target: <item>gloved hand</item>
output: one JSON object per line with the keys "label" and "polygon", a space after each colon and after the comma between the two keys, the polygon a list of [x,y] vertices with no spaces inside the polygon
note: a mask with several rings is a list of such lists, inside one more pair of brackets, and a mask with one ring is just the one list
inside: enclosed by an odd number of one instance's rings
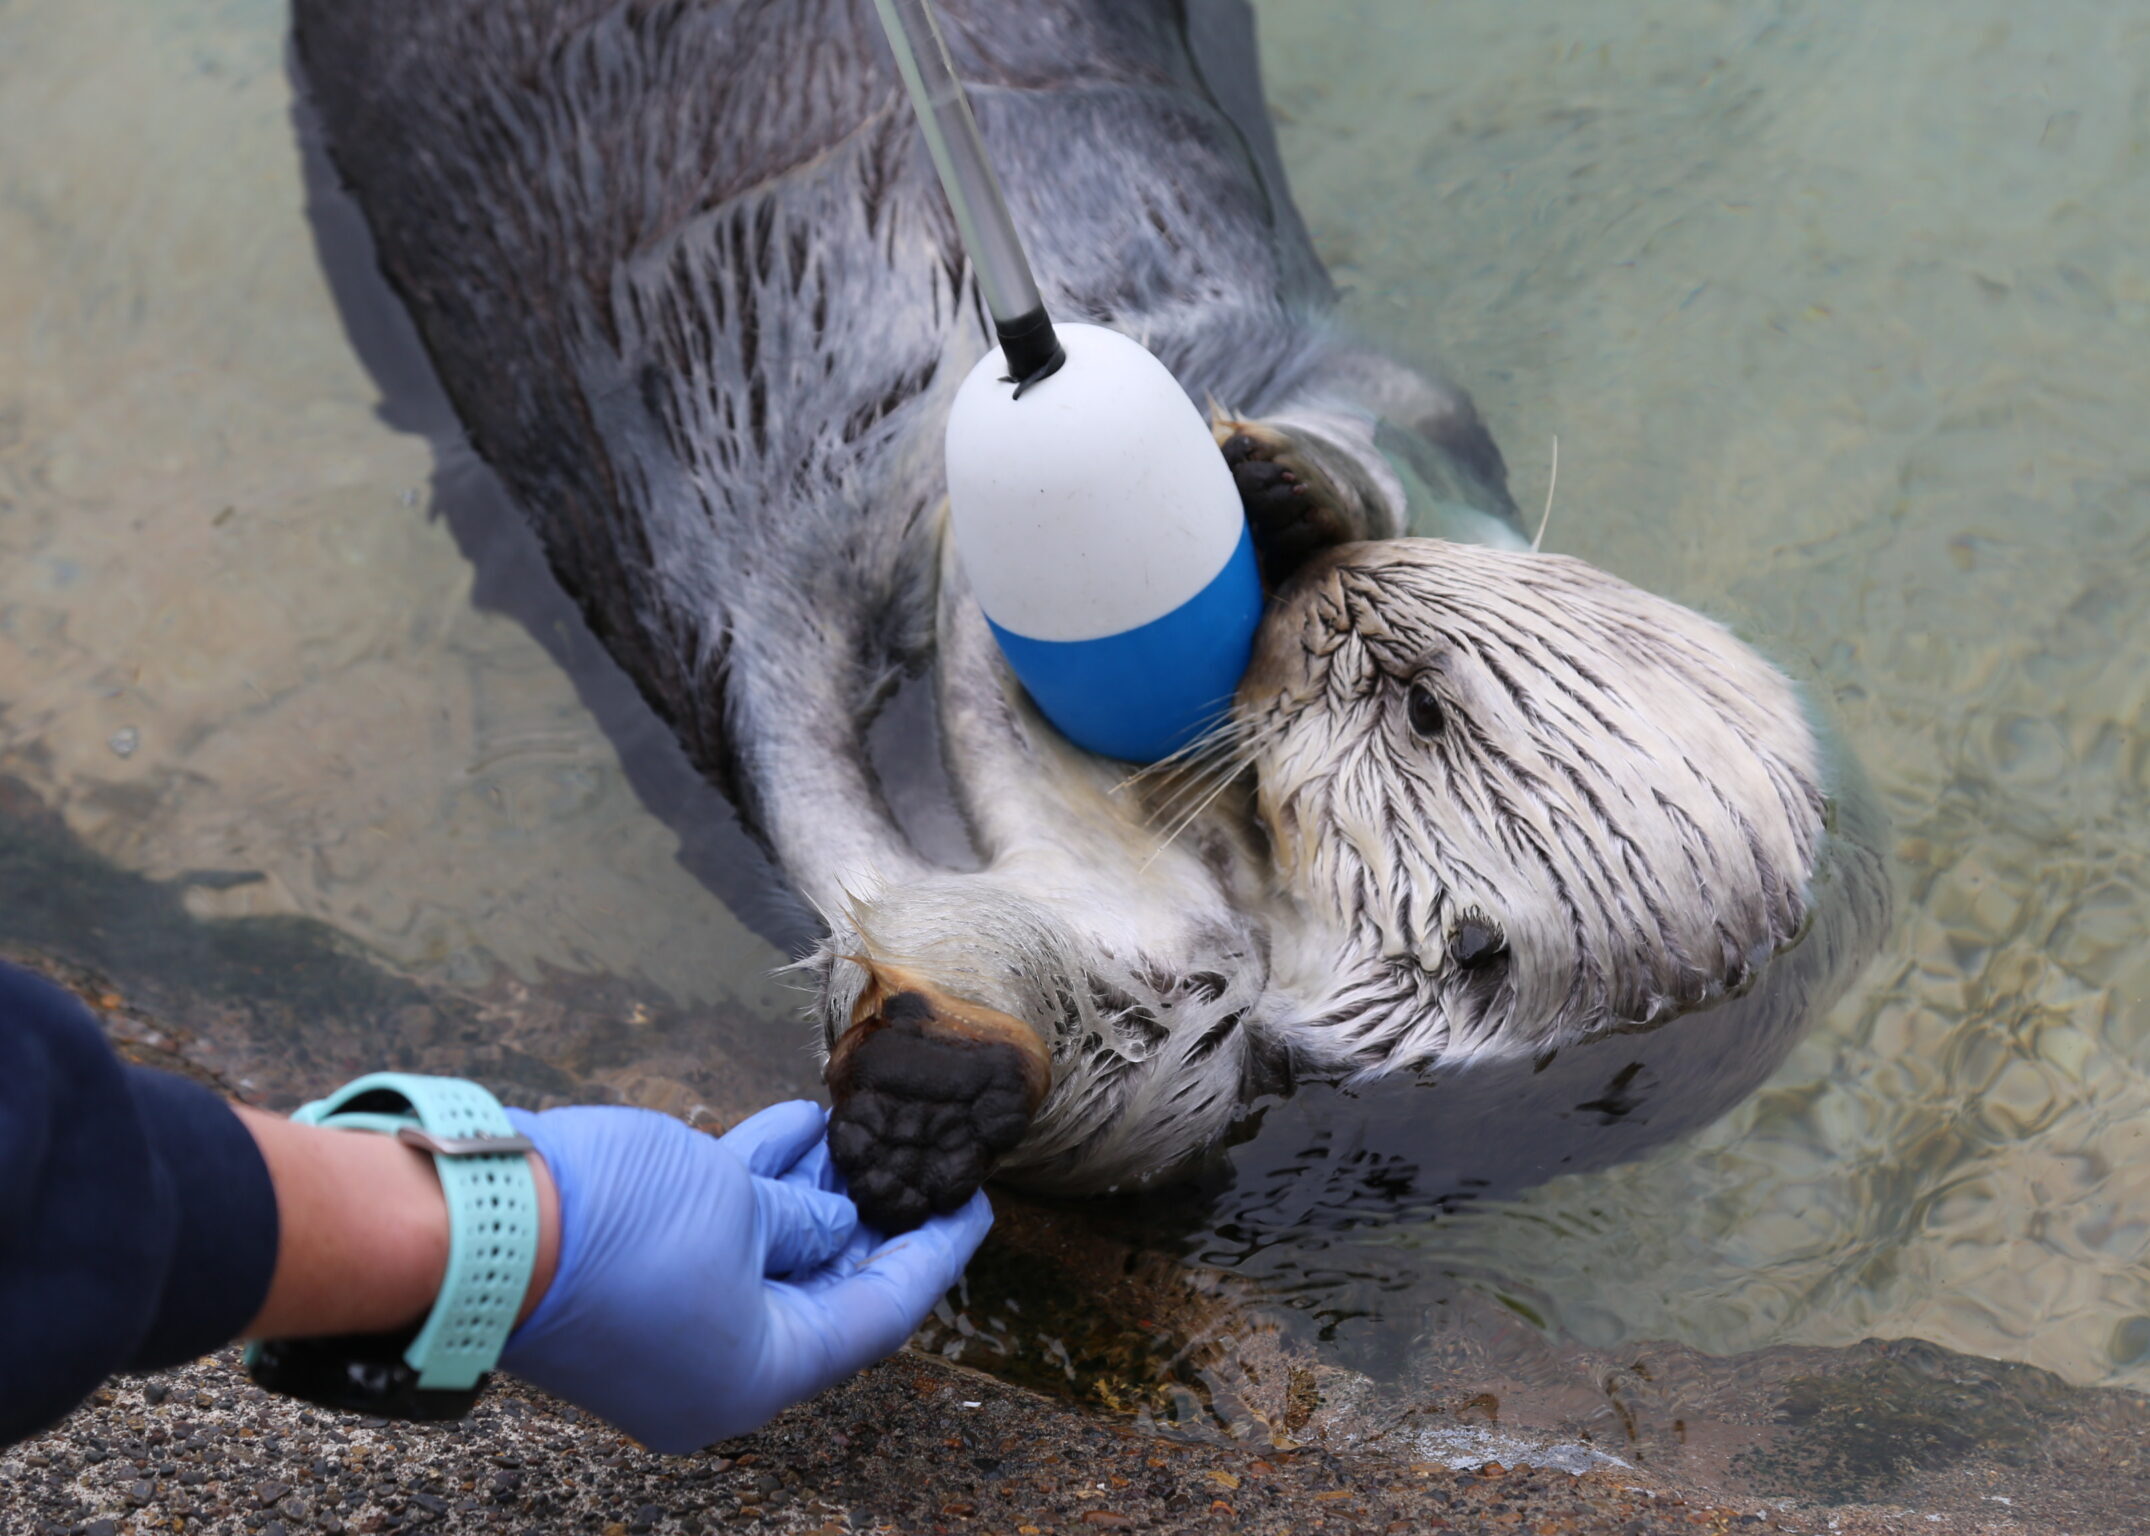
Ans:
{"label": "gloved hand", "polygon": [[958,1211],[887,1243],[862,1226],[827,1156],[824,1110],[804,1101],[775,1105],[715,1139],[651,1110],[598,1107],[509,1112],[517,1130],[537,1145],[559,1190],[561,1230],[557,1271],[540,1305],[508,1340],[501,1367],[605,1418],[657,1451],[685,1452],[756,1428],[775,1414],[899,1348],[956,1279],[992,1223],[982,1192]]}

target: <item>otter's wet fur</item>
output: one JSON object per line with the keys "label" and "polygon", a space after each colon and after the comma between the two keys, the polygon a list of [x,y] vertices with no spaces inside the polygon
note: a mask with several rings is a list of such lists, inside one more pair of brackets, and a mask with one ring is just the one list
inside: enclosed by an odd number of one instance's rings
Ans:
{"label": "otter's wet fur", "polygon": [[[1723,630],[1569,560],[1399,539],[1416,504],[1519,547],[1499,453],[1464,394],[1342,339],[1327,317],[1332,293],[1286,190],[1260,95],[1250,15],[1239,0],[947,2],[943,20],[1053,314],[1122,328],[1150,346],[1190,391],[1239,412],[1219,436],[1259,447],[1237,470],[1283,591],[1237,714],[1255,759],[1182,829],[1169,773],[1121,790],[1125,769],[1069,748],[1014,690],[944,539],[940,441],[949,395],[988,342],[976,291],[866,0],[295,0],[298,48],[332,148],[477,449],[505,478],[592,627],[770,848],[829,931],[804,965],[839,1101],[831,1144],[886,1220],[960,1200],[989,1167],[1064,1191],[1143,1185],[1222,1139],[1251,1097],[1294,1073],[1345,1079],[1532,1054],[1664,1021],[1742,990],[1766,996],[1754,1052],[1776,1053],[1875,938],[1887,908],[1870,845],[1828,832],[1822,748],[1788,684]],[[871,770],[867,726],[901,679],[931,669],[949,788],[971,831],[977,868],[937,865],[905,839]],[[1848,896],[1801,966],[1772,965],[1824,886]],[[1438,687],[1452,730],[1405,753],[1411,686]],[[1343,544],[1294,576],[1278,549]],[[945,1081],[920,1065],[976,1048]]]}
{"label": "otter's wet fur", "polygon": [[1615,1030],[1644,1029],[1735,995],[1806,925],[1813,864],[1829,809],[1820,744],[1790,681],[1714,622],[1569,558],[1423,540],[1345,546],[1301,573],[1264,634],[1242,696],[1245,726],[1260,742],[1259,800],[1283,883],[1297,895],[1334,977],[1318,1004],[1321,1053],[1367,1073],[1420,1065],[1487,1047],[1529,1052]]}

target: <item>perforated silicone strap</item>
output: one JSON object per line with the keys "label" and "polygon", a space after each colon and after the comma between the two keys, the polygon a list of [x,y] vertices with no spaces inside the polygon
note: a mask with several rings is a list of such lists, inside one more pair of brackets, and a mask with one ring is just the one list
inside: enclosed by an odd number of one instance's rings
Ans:
{"label": "perforated silicone strap", "polygon": [[392,1133],[412,1125],[443,1141],[510,1141],[512,1149],[434,1154],[450,1215],[451,1241],[447,1271],[433,1310],[403,1355],[423,1390],[466,1391],[493,1367],[513,1327],[535,1263],[539,1228],[535,1182],[524,1154],[527,1149],[499,1104],[487,1090],[465,1080],[382,1072],[354,1080],[325,1099],[302,1106],[292,1118],[308,1123]]}

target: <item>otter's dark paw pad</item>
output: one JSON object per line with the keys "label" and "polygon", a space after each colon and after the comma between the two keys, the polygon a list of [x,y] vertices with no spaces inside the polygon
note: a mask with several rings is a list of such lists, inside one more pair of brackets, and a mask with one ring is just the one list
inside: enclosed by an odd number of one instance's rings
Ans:
{"label": "otter's dark paw pad", "polygon": [[878,984],[861,1003],[862,1016],[832,1051],[828,1078],[836,1103],[828,1129],[831,1154],[865,1222],[889,1234],[910,1230],[931,1216],[957,1210],[1024,1135],[1050,1077],[1034,1033],[1012,1019],[915,988],[888,990]]}
{"label": "otter's dark paw pad", "polygon": [[1308,489],[1291,469],[1269,457],[1263,446],[1247,433],[1239,433],[1226,440],[1222,450],[1249,518],[1264,524],[1285,524],[1303,518],[1309,502]]}
{"label": "otter's dark paw pad", "polygon": [[1351,537],[1346,520],[1311,489],[1299,473],[1279,458],[1286,446],[1272,434],[1239,430],[1223,438],[1220,446],[1240,496],[1266,581],[1273,589],[1321,550]]}

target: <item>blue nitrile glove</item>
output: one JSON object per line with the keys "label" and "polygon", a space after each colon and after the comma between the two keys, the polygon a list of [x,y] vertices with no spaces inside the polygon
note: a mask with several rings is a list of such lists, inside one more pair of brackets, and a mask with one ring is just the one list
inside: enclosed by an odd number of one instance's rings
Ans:
{"label": "blue nitrile glove", "polygon": [[659,1113],[631,1108],[575,1107],[538,1114],[509,1110],[516,1129],[537,1145],[559,1190],[561,1231],[557,1271],[538,1309],[509,1337],[501,1367],[612,1422],[655,1450],[681,1453],[754,1429],[782,1410],[899,1348],[956,1278],[992,1223],[982,1192],[960,1210],[889,1242],[860,1225],[826,1153],[824,1110],[803,1100],[766,1109],[717,1139]]}

